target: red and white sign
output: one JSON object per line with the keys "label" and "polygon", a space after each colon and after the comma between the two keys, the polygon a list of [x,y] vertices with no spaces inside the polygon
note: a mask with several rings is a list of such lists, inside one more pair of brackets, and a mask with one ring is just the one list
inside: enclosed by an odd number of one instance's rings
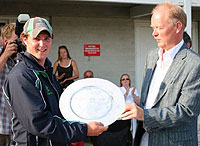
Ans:
{"label": "red and white sign", "polygon": [[84,56],[100,56],[100,44],[85,44],[84,47]]}

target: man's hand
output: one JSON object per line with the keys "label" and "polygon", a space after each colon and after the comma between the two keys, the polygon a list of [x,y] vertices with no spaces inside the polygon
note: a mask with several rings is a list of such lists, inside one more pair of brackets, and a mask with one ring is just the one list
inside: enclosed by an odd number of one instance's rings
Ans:
{"label": "man's hand", "polygon": [[87,125],[88,129],[87,134],[87,136],[98,136],[99,135],[108,129],[108,126],[104,126],[101,122],[88,122]]}
{"label": "man's hand", "polygon": [[144,121],[144,110],[138,106],[134,103],[128,103],[127,105],[126,103],[124,114],[123,112],[121,116],[122,120],[126,120],[134,118],[141,121]]}
{"label": "man's hand", "polygon": [[12,54],[17,53],[17,44],[13,41],[8,40],[5,45],[4,52],[1,54],[0,59],[0,72],[1,72],[8,59]]}
{"label": "man's hand", "polygon": [[5,46],[5,47],[4,51],[2,55],[7,59],[12,55],[15,53],[17,53],[17,47],[18,47],[16,43],[14,41],[8,40]]}

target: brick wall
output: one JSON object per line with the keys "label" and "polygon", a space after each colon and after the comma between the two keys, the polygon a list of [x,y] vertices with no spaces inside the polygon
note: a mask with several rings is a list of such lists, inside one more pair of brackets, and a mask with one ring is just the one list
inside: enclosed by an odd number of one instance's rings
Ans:
{"label": "brick wall", "polygon": [[[134,29],[133,20],[129,19],[111,18],[100,18],[66,17],[52,17],[52,24],[54,31],[54,35],[53,46],[50,53],[50,59],[54,62],[57,58],[57,49],[59,45],[67,45],[71,56],[77,62],[80,74],[80,78],[84,77],[83,76],[83,72],[88,69],[92,69],[94,71],[95,77],[105,78],[119,85],[119,78],[122,73],[129,73],[131,76],[134,84],[135,66],[134,35]],[[100,56],[94,56],[90,57],[84,56],[83,52],[84,48],[84,44],[100,44]]]}

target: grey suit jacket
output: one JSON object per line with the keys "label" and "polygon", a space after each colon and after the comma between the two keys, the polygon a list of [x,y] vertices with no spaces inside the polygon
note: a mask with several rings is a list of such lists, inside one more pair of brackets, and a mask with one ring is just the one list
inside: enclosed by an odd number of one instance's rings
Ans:
{"label": "grey suit jacket", "polygon": [[[196,53],[190,49],[184,44],[176,55],[162,83],[161,84],[160,89],[153,106],[152,109],[145,109],[144,112],[145,119],[143,123],[143,127],[149,134],[149,146],[197,146],[197,118],[199,114],[200,110],[200,56]],[[145,68],[145,74],[142,88],[141,99],[141,107],[144,107],[152,77],[153,73],[155,69],[158,58],[158,49],[152,51],[147,57]]]}

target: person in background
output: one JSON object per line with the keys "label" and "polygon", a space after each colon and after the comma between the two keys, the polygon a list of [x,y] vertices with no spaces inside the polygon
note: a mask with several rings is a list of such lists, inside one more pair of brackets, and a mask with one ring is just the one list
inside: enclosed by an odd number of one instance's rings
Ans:
{"label": "person in background", "polygon": [[[109,124],[108,130],[101,134],[101,135],[93,137],[91,137],[91,140],[94,146],[131,146],[132,142],[132,137],[134,137],[134,133],[133,134],[132,136],[131,131],[131,130],[136,130],[136,120],[129,120],[124,121],[120,119],[119,119],[113,123],[110,126]],[[126,103],[132,103],[136,101],[138,101],[135,103],[139,104],[140,101],[139,98],[138,94],[135,88],[133,87],[131,87],[131,83],[130,76],[127,74],[123,74],[120,78],[120,89],[122,92],[124,96],[124,99]],[[132,121],[134,121],[133,125],[132,123],[131,125]],[[132,131],[134,132],[136,131]]]}
{"label": "person in background", "polygon": [[191,49],[189,49],[183,40],[183,33],[186,26],[187,18],[185,13],[181,7],[170,2],[166,2],[157,5],[152,11],[151,24],[153,31],[152,35],[156,39],[159,49],[151,50],[147,57],[145,66],[144,77],[140,101],[140,106],[134,103],[126,104],[126,108],[124,113],[120,116],[123,120],[135,118],[135,119],[139,120],[138,127],[136,132],[134,146],[198,146],[197,129],[197,121],[200,110],[200,55],[196,53]]}
{"label": "person in background", "polygon": [[[83,76],[85,77],[83,78],[93,78],[94,76],[93,72],[91,70],[87,70],[85,71]],[[72,145],[77,146],[83,146],[83,144],[84,146],[83,141],[80,142],[72,143]],[[88,137],[87,136],[87,138],[88,138]],[[86,138],[86,140],[87,140],[87,139]]]}
{"label": "person in background", "polygon": [[0,28],[0,48],[3,47],[3,40],[1,34],[1,26]]}
{"label": "person in background", "polygon": [[15,35],[15,30],[16,26],[15,23],[9,23],[11,24],[7,24],[1,28],[1,35],[3,46],[0,47],[0,146],[9,146],[10,144],[10,137],[11,131],[10,123],[10,119],[7,112],[6,105],[5,96],[3,92],[3,86],[5,79],[7,76],[9,72],[15,64],[14,58],[11,58],[11,56],[15,53],[17,53],[17,45],[13,42],[18,38],[16,34]]}
{"label": "person in background", "polygon": [[192,48],[192,42],[191,38],[186,31],[185,33],[184,31],[183,35],[183,39],[186,44],[190,50],[191,46]]}
{"label": "person in background", "polygon": [[90,70],[86,70],[84,73],[84,78],[94,78],[94,73]]}
{"label": "person in background", "polygon": [[10,72],[4,84],[3,90],[7,101],[7,107],[10,108],[10,113],[12,116],[12,146],[57,146],[70,146],[72,142],[82,141],[87,136],[97,136],[107,129],[101,122],[94,122],[82,123],[65,120],[62,116],[59,107],[59,98],[62,92],[57,81],[50,61],[47,57],[50,51],[52,45],[53,33],[52,27],[46,19],[39,17],[29,19],[25,24],[21,36],[22,43],[26,46],[26,50],[23,54],[19,54],[18,61],[19,62]]}
{"label": "person in background", "polygon": [[125,102],[128,103],[133,103],[140,104],[140,100],[139,95],[135,87],[131,87],[131,82],[130,75],[128,74],[122,74],[120,78],[120,89],[124,95],[125,98]]}
{"label": "person in background", "polygon": [[56,77],[60,84],[63,91],[68,85],[69,85],[75,81],[73,80],[79,78],[79,73],[77,65],[75,60],[71,59],[69,52],[66,46],[59,46],[58,53],[58,60],[54,63],[53,70],[55,74],[58,73],[58,75]]}
{"label": "person in background", "polygon": [[[139,95],[135,87],[131,87],[131,79],[129,74],[122,74],[120,78],[120,89],[123,94],[125,99],[125,103],[136,103],[138,105],[140,104],[140,100]],[[131,129],[130,129],[132,133],[133,140],[134,140],[137,124],[137,123],[136,119],[132,119],[131,122]]]}

